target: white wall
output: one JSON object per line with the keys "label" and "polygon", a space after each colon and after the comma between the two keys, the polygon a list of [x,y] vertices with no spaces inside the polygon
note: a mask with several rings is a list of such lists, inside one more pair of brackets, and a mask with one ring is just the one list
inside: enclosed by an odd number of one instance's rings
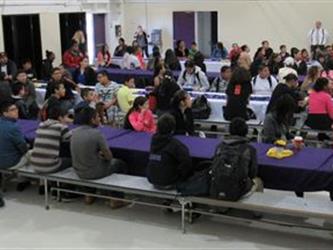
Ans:
{"label": "white wall", "polygon": [[45,52],[46,50],[50,50],[54,52],[56,56],[55,60],[54,65],[59,65],[61,62],[61,44],[60,29],[59,14],[57,13],[41,13],[40,16],[40,25],[41,37],[42,47],[43,59],[45,56]]}
{"label": "white wall", "polygon": [[142,24],[149,32],[155,28],[161,28],[162,30],[164,49],[171,47],[173,43],[173,32],[172,15],[173,11],[218,11],[218,37],[228,48],[234,42],[241,44],[247,43],[253,51],[257,48],[262,40],[269,40],[273,47],[277,49],[280,44],[285,43],[290,47],[295,46],[302,48],[308,46],[306,36],[309,30],[313,25],[314,21],[318,19],[322,20],[323,24],[333,36],[333,1],[289,0],[270,0],[262,1],[252,0],[214,1],[210,0],[200,1],[160,1],[148,0],[148,5],[142,1],[125,1],[124,12],[124,27],[127,41],[131,41],[136,28],[138,24]]}

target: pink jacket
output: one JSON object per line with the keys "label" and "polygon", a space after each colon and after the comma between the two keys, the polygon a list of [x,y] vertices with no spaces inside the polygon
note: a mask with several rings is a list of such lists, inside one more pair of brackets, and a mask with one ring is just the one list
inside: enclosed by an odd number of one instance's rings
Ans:
{"label": "pink jacket", "polygon": [[331,119],[333,119],[333,103],[331,97],[327,92],[323,91],[318,92],[314,91],[309,95],[309,114],[328,114]]}
{"label": "pink jacket", "polygon": [[130,114],[128,118],[130,123],[134,129],[135,131],[142,132],[146,132],[155,133],[156,131],[156,126],[152,112],[150,110],[146,110],[146,111],[142,113],[142,112],[135,111]]}

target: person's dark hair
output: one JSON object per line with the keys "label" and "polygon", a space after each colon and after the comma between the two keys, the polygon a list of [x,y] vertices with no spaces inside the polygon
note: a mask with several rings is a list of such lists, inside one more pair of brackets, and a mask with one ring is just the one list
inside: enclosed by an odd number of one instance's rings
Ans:
{"label": "person's dark hair", "polygon": [[178,40],[176,43],[176,48],[179,48],[181,42],[183,42],[183,40]]}
{"label": "person's dark hair", "polygon": [[95,90],[88,88],[85,88],[81,89],[81,95],[82,99],[84,99],[88,96],[89,92],[93,92]]}
{"label": "person's dark hair", "polygon": [[54,52],[47,50],[45,52],[47,60],[48,59],[54,54]]}
{"label": "person's dark hair", "polygon": [[193,45],[197,46],[197,43],[194,41],[190,44]]}
{"label": "person's dark hair", "polygon": [[53,74],[57,71],[61,71],[59,67],[56,67],[52,69],[51,74]]}
{"label": "person's dark hair", "polygon": [[307,77],[308,75],[308,78],[312,80],[315,79],[318,74],[320,70],[321,69],[317,66],[311,66],[308,70]]}
{"label": "person's dark hair", "polygon": [[164,59],[165,64],[169,66],[170,65],[174,65],[178,63],[179,61],[175,54],[175,53],[172,49],[168,49],[165,54],[165,61]]}
{"label": "person's dark hair", "polygon": [[20,92],[23,88],[24,90],[24,84],[19,82],[16,82],[12,84],[11,87],[12,94],[15,96],[19,95]]}
{"label": "person's dark hair", "polygon": [[248,133],[248,126],[243,118],[237,117],[233,119],[232,120],[229,126],[229,131],[230,135],[237,136],[246,137]]}
{"label": "person's dark hair", "polygon": [[125,39],[123,38],[119,38],[119,42],[120,41],[125,44]]}
{"label": "person's dark hair", "polygon": [[223,73],[230,69],[231,69],[231,67],[226,65],[224,66],[222,66],[220,70],[221,73]]}
{"label": "person's dark hair", "polygon": [[154,78],[159,75],[161,71],[164,67],[162,64],[157,64],[156,66],[155,64],[153,78]]}
{"label": "person's dark hair", "polygon": [[329,59],[326,63],[326,65],[327,71],[332,70],[333,70],[333,59]]}
{"label": "person's dark hair", "polygon": [[320,77],[315,83],[313,87],[313,89],[317,92],[324,90],[328,85],[329,83],[328,79],[321,77]]}
{"label": "person's dark hair", "polygon": [[245,51],[248,47],[247,45],[242,45],[241,47],[241,51]]}
{"label": "person's dark hair", "polygon": [[158,53],[160,56],[160,48],[159,47],[155,45],[152,50],[153,54],[153,55]]}
{"label": "person's dark hair", "polygon": [[274,112],[276,116],[277,121],[280,125],[282,123],[289,124],[293,116],[296,106],[295,99],[289,95],[282,95],[277,101],[275,106],[273,107],[272,112]]}
{"label": "person's dark hair", "polygon": [[101,46],[101,51],[104,56],[106,53],[110,53],[108,52],[110,51],[106,50],[107,46],[108,45],[104,44]]}
{"label": "person's dark hair", "polygon": [[56,82],[55,84],[54,82],[53,93],[55,93],[55,91],[60,89],[61,85],[64,86],[64,83],[62,82]]}
{"label": "person's dark hair", "polygon": [[291,73],[289,74],[288,75],[284,77],[284,80],[287,82],[294,81],[292,80],[297,81],[298,81],[298,78],[295,74]]}
{"label": "person's dark hair", "polygon": [[77,41],[74,39],[72,39],[71,42],[70,47],[74,47],[72,46],[77,45],[79,44],[78,41]]}
{"label": "person's dark hair", "polygon": [[195,64],[196,65],[200,66],[200,65],[204,64],[204,56],[201,52],[197,52],[194,56],[193,60]]}
{"label": "person's dark hair", "polygon": [[78,115],[80,116],[80,125],[91,125],[91,120],[97,116],[97,112],[96,109],[92,108],[88,106],[88,107],[83,108],[79,113]]}
{"label": "person's dark hair", "polygon": [[259,64],[258,71],[259,72],[260,72],[266,68],[268,68],[270,67],[266,64],[261,64],[260,66]]}
{"label": "person's dark hair", "polygon": [[243,85],[243,84],[251,82],[251,73],[247,69],[240,67],[239,67],[235,69],[232,76],[230,80],[230,84],[233,85]]}
{"label": "person's dark hair", "polygon": [[294,47],[292,48],[291,49],[291,57],[293,57],[294,59],[295,55],[299,52],[299,49],[295,47]]}
{"label": "person's dark hair", "polygon": [[283,48],[286,48],[286,45],[282,44],[284,45],[280,45],[279,49],[280,48],[281,51]]}
{"label": "person's dark hair", "polygon": [[15,105],[16,104],[12,101],[7,100],[2,102],[1,101],[0,108],[1,115],[8,111],[11,106]]}
{"label": "person's dark hair", "polygon": [[102,70],[98,72],[97,75],[98,77],[99,75],[108,77],[109,80],[109,76],[107,71],[106,70]]}
{"label": "person's dark hair", "polygon": [[174,133],[176,127],[176,123],[175,119],[172,115],[168,114],[164,114],[158,119],[157,126],[157,132],[162,135],[170,135]]}
{"label": "person's dark hair", "polygon": [[20,69],[16,72],[15,79],[17,79],[17,77],[21,74],[26,74],[26,72],[22,69]]}
{"label": "person's dark hair", "polygon": [[126,48],[126,52],[130,54],[133,54],[134,52],[134,48],[131,46],[127,46]]}
{"label": "person's dark hair", "polygon": [[132,79],[134,79],[134,77],[130,75],[126,75],[128,76],[125,76],[124,82],[128,82]]}
{"label": "person's dark hair", "polygon": [[171,104],[174,109],[178,109],[181,101],[183,101],[187,98],[188,94],[185,90],[178,90],[174,95],[171,101]]}
{"label": "person's dark hair", "polygon": [[218,49],[223,50],[224,48],[224,46],[222,42],[218,42],[216,46]]}
{"label": "person's dark hair", "polygon": [[47,114],[48,119],[57,120],[60,118],[58,117],[63,117],[67,114],[66,113],[60,106],[53,106],[49,108],[47,112],[48,116]]}
{"label": "person's dark hair", "polygon": [[195,67],[195,63],[191,60],[187,60],[185,63],[185,68],[194,68]]}
{"label": "person's dark hair", "polygon": [[264,42],[263,40],[261,44],[264,45],[265,43],[269,43],[268,40],[264,40]]}
{"label": "person's dark hair", "polygon": [[146,97],[142,96],[139,96],[135,98],[133,105],[129,110],[126,115],[124,121],[124,127],[125,129],[129,129],[134,130],[132,125],[131,124],[129,120],[129,117],[133,112],[138,111],[140,110],[140,106],[142,106],[146,103],[148,99]]}

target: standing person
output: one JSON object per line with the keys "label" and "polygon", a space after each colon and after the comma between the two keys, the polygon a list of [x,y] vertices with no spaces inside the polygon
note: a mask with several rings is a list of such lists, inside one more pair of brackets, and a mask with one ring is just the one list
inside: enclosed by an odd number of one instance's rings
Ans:
{"label": "standing person", "polygon": [[164,113],[159,119],[157,125],[157,132],[153,137],[151,143],[149,161],[147,168],[147,177],[149,182],[153,184],[156,188],[165,190],[166,189],[175,189],[178,184],[185,181],[194,174],[194,170],[188,148],[180,141],[173,137],[176,127],[176,122],[173,116]]}
{"label": "standing person", "polygon": [[185,41],[181,40],[178,40],[176,44],[175,53],[175,54],[178,58],[183,59],[187,58],[189,55],[189,51],[186,47],[186,45]]}
{"label": "standing person", "polygon": [[66,94],[66,90],[63,83],[61,82],[55,82],[53,86],[51,94],[48,98],[43,105],[42,110],[42,120],[44,121],[48,119],[48,114],[50,110],[54,107],[60,107],[63,113],[67,113],[70,108],[68,107],[67,103],[68,102],[62,98],[64,98]]}
{"label": "standing person", "polygon": [[223,93],[225,92],[230,81],[232,75],[232,71],[230,66],[222,66],[220,71],[220,75],[216,78],[214,80],[211,86],[210,91],[214,92],[218,92]]}
{"label": "standing person", "polygon": [[174,118],[176,122],[176,125],[175,134],[184,135],[188,135],[193,136],[194,134],[194,123],[192,111],[192,101],[190,96],[186,91],[182,90],[178,90],[174,95],[172,100],[171,101],[171,109],[170,113]]}
{"label": "standing person", "polygon": [[181,65],[175,53],[172,49],[168,49],[165,54],[165,56],[164,63],[166,68],[172,71],[181,71]]}
{"label": "standing person", "polygon": [[74,71],[75,69],[80,67],[80,62],[84,56],[82,52],[80,51],[79,44],[76,40],[72,40],[71,46],[68,50],[67,49],[63,55],[63,62],[64,66],[70,70]]}
{"label": "standing person", "polygon": [[311,46],[311,50],[313,57],[313,59],[316,58],[316,57],[318,50],[324,51],[326,43],[327,44],[328,43],[329,35],[328,31],[326,29],[322,28],[322,24],[321,21],[316,21],[315,23],[315,27],[310,30],[308,34],[308,38]]}
{"label": "standing person", "polygon": [[287,46],[285,45],[281,45],[280,48],[280,52],[279,54],[281,57],[282,62],[291,55],[287,52]]}
{"label": "standing person", "polygon": [[108,118],[112,120],[118,110],[117,105],[117,91],[118,91],[120,87],[116,82],[110,81],[108,73],[105,71],[101,71],[97,74],[97,78],[98,82],[95,87],[95,92],[97,93],[99,101],[104,103],[104,109],[107,110]]}
{"label": "standing person", "polygon": [[47,50],[46,51],[46,59],[43,60],[42,65],[42,70],[41,75],[42,73],[42,79],[48,81],[51,77],[52,72],[53,68],[53,63],[55,59],[55,55],[54,52]]}
{"label": "standing person", "polygon": [[130,129],[139,132],[144,132],[155,133],[156,131],[156,126],[153,115],[148,105],[148,100],[147,98],[142,96],[138,96],[134,101],[133,106],[128,112],[126,115],[124,125],[125,130],[126,129]]}
{"label": "standing person", "polygon": [[83,57],[85,58],[82,58],[80,63],[80,67],[75,70],[73,74],[73,78],[76,83],[89,86],[95,86],[96,82],[96,74],[94,70],[94,69],[89,66],[89,62],[87,57]]}
{"label": "standing person", "polygon": [[68,168],[72,166],[72,162],[70,158],[61,155],[61,148],[63,148],[66,143],[69,145],[71,134],[66,123],[66,115],[59,106],[54,106],[49,109],[48,115],[48,119],[40,124],[36,132],[36,136],[31,154],[30,163],[36,172],[41,173],[52,173]]}
{"label": "standing person", "polygon": [[225,47],[222,42],[218,42],[212,52],[211,57],[211,58],[220,60],[224,60],[228,58],[228,51]]}
{"label": "standing person", "polygon": [[249,100],[250,95],[252,94],[251,75],[249,71],[243,68],[236,68],[232,75],[231,79],[226,91],[227,97],[227,103],[224,109],[224,118],[229,121],[236,117],[242,118],[246,120],[250,120],[249,119],[247,111],[247,107]]}
{"label": "standing person", "polygon": [[126,43],[125,42],[124,38],[119,38],[118,43],[118,45],[115,50],[113,56],[118,57],[123,57],[126,51],[127,47]]}
{"label": "standing person", "polygon": [[[112,153],[110,150],[107,142],[98,128],[101,123],[100,119],[96,110],[89,107],[82,109],[81,116],[82,125],[73,131],[70,144],[70,148],[74,170],[81,179],[90,180],[99,179],[117,173],[127,174],[127,166],[123,161],[114,158]],[[125,205],[125,203],[111,199],[110,203],[111,209],[119,208]],[[85,198],[86,203],[90,204],[93,202],[89,196]]]}
{"label": "standing person", "polygon": [[134,37],[138,44],[138,45],[142,50],[145,54],[147,59],[148,57],[149,59],[148,46],[148,37],[149,37],[145,31],[143,29],[141,25],[140,24],[137,28],[137,30]]}
{"label": "standing person", "polygon": [[97,67],[110,67],[111,65],[111,55],[109,51],[109,48],[107,44],[103,44],[105,45],[102,45],[97,55]]}
{"label": "standing person", "polygon": [[74,34],[72,38],[72,40],[76,41],[78,44],[80,50],[83,55],[87,54],[87,47],[85,35],[83,31],[81,30],[77,30]]}
{"label": "standing person", "polygon": [[0,55],[0,70],[4,75],[4,80],[11,81],[13,80],[17,72],[17,67],[15,63],[11,60],[10,60],[5,52],[1,52]]}
{"label": "standing person", "polygon": [[283,63],[281,55],[277,53],[273,53],[270,58],[268,62],[269,69],[272,75],[275,77],[278,75],[279,71],[283,66]]}

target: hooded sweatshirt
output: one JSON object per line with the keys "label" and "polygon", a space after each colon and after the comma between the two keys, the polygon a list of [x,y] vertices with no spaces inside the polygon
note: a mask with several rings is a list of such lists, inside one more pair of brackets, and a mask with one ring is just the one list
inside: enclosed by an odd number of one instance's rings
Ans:
{"label": "hooded sweatshirt", "polygon": [[152,139],[148,165],[147,170],[147,175],[149,182],[154,185],[163,186],[175,185],[174,184],[184,181],[193,174],[194,170],[193,170],[191,157],[190,157],[188,148],[178,140],[172,137],[172,135],[163,135],[156,133]]}

